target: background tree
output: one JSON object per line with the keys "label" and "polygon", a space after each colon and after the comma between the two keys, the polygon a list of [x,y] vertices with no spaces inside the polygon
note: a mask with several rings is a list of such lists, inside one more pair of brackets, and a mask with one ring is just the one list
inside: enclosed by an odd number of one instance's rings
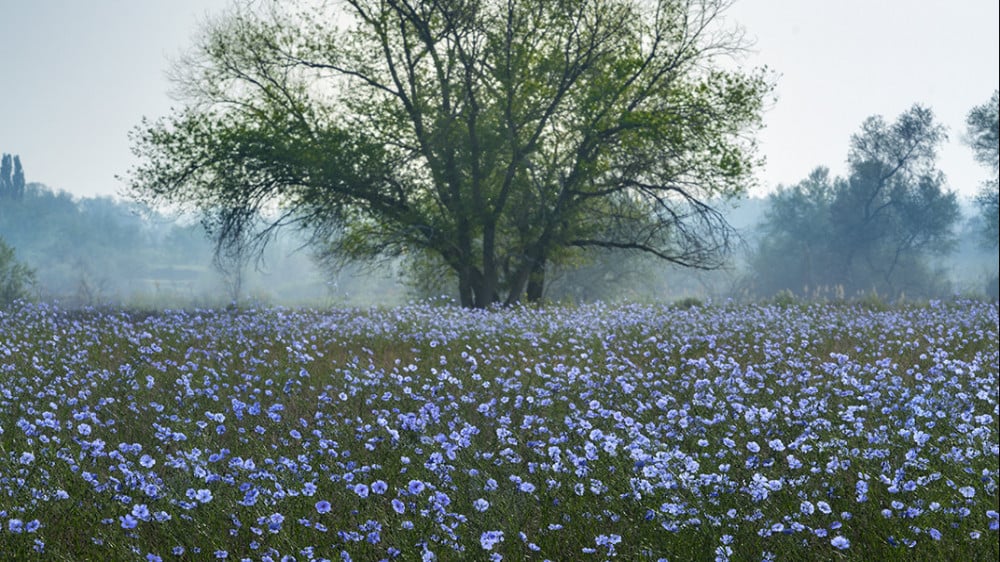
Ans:
{"label": "background tree", "polygon": [[831,221],[831,208],[837,189],[833,182],[843,183],[839,178],[831,178],[827,168],[820,167],[815,169],[806,179],[791,187],[781,187],[769,197],[769,203],[759,228],[760,240],[751,260],[756,279],[757,291],[769,295],[784,290],[798,291],[832,283],[835,257],[832,240],[834,230]]}
{"label": "background tree", "polygon": [[708,201],[743,193],[749,182],[755,147],[750,133],[758,126],[762,102],[770,87],[762,73],[723,69],[717,62],[741,49],[739,34],[722,26],[721,15],[728,2],[721,0],[586,0],[551,2],[520,0],[397,1],[349,0],[339,9],[286,10],[287,3],[269,2],[255,12],[241,7],[209,26],[195,52],[179,66],[178,86],[188,105],[173,116],[134,130],[134,149],[143,161],[128,178],[136,196],[154,204],[180,204],[203,212],[221,251],[265,242],[275,228],[293,223],[310,231],[324,256],[340,259],[425,254],[417,263],[438,263],[456,276],[461,304],[480,307],[542,296],[547,268],[590,248],[644,252],[677,264],[706,268],[719,266],[733,234],[723,217]]}
{"label": "background tree", "polygon": [[966,141],[973,150],[977,160],[992,172],[992,177],[984,181],[976,200],[980,207],[982,220],[984,225],[984,241],[989,247],[997,248],[1000,237],[1000,182],[997,177],[1000,172],[1000,90],[995,90],[990,100],[985,104],[972,108],[967,117]]}
{"label": "background tree", "polygon": [[890,295],[934,292],[925,258],[949,251],[953,240],[952,229],[960,215],[955,194],[944,189],[944,175],[935,168],[936,148],[945,139],[944,129],[934,121],[931,110],[915,105],[890,124],[878,115],[868,118],[862,125],[860,132],[852,136],[848,157],[849,177],[831,179],[825,169],[818,169],[809,178],[791,189],[781,189],[771,197],[771,207],[766,215],[754,265],[762,292],[771,293],[785,288],[796,292],[817,285],[841,286],[848,293],[873,290]]}

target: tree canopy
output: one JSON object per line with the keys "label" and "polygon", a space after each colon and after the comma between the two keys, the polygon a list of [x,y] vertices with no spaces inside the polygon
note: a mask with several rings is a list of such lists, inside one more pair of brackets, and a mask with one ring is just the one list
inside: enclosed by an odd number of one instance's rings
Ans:
{"label": "tree canopy", "polygon": [[243,257],[247,245],[263,243],[274,228],[292,224],[309,230],[324,255],[341,258],[407,255],[453,273],[462,305],[479,307],[541,297],[546,268],[588,248],[645,252],[678,264],[703,268],[719,267],[733,235],[724,218],[709,202],[740,194],[749,186],[756,161],[754,135],[770,85],[765,70],[744,71],[729,61],[743,47],[740,32],[724,25],[725,0],[423,0],[347,0],[334,7],[268,2],[239,7],[208,26],[196,47],[177,67],[176,85],[184,105],[169,117],[145,122],[133,131],[133,148],[142,161],[128,176],[135,195],[151,203],[188,206],[203,212],[222,252]]}

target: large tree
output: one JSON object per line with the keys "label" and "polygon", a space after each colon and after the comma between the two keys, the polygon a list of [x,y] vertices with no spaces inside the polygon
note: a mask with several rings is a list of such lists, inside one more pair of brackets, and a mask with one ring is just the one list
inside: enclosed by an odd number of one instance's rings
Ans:
{"label": "large tree", "polygon": [[729,59],[742,48],[740,34],[721,20],[727,0],[347,0],[332,8],[311,4],[298,11],[276,1],[239,8],[208,26],[195,51],[178,65],[179,94],[186,104],[173,115],[134,130],[134,147],[142,162],[128,178],[136,194],[150,202],[191,206],[204,213],[222,252],[237,255],[249,243],[265,241],[274,227],[293,223],[310,230],[328,254],[351,258],[406,254],[454,272],[462,305],[480,307],[540,297],[547,266],[586,249],[613,249],[648,253],[678,264],[706,268],[719,266],[732,234],[723,216],[707,203],[745,191],[756,159],[753,136],[770,85],[763,71],[742,71]]}
{"label": "large tree", "polygon": [[984,226],[984,238],[987,244],[996,248],[1000,239],[1000,186],[1000,131],[1000,90],[995,90],[990,100],[982,105],[974,107],[967,116],[967,132],[966,141],[973,150],[977,160],[992,172],[992,177],[984,181],[977,198],[981,211],[981,216]]}
{"label": "large tree", "polygon": [[934,292],[925,257],[949,251],[953,240],[953,227],[960,215],[955,194],[945,188],[945,177],[936,167],[936,149],[945,138],[944,128],[934,120],[931,110],[916,104],[889,124],[879,115],[864,120],[860,132],[851,137],[847,178],[830,178],[827,169],[819,168],[797,186],[781,189],[770,198],[771,205],[762,225],[762,236],[753,264],[761,292],[770,293],[784,289],[795,291],[822,286],[839,286],[847,292],[875,290],[891,295]]}

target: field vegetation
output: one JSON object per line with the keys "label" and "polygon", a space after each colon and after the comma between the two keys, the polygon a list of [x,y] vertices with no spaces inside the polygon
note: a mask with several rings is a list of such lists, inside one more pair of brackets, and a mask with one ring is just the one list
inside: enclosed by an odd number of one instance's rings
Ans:
{"label": "field vegetation", "polygon": [[247,309],[175,311],[65,310],[50,304],[20,304],[0,312],[0,556],[10,560],[429,560],[998,560],[998,506],[998,306],[969,301],[889,308],[846,304],[611,306],[469,310],[434,304],[367,310]]}

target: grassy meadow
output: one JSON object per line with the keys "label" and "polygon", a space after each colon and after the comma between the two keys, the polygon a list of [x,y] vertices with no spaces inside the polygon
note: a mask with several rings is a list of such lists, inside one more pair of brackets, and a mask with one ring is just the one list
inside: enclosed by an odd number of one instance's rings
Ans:
{"label": "grassy meadow", "polygon": [[148,313],[110,310],[64,310],[48,304],[26,304],[0,311],[0,558],[7,560],[890,560],[999,560],[998,306],[958,301],[884,310],[862,305],[581,306],[480,312],[428,305],[366,310],[197,310]]}

